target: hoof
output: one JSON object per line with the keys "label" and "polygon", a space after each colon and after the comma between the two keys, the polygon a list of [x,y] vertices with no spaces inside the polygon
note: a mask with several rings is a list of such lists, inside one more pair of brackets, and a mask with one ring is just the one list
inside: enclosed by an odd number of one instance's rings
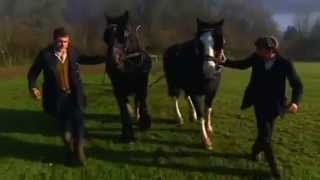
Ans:
{"label": "hoof", "polygon": [[146,116],[144,117],[140,117],[138,121],[139,122],[139,126],[140,130],[145,131],[151,128],[151,120],[150,116]]}
{"label": "hoof", "polygon": [[253,152],[250,156],[250,159],[255,162],[258,161],[262,161],[263,159],[263,155],[261,152],[257,154],[253,154]]}
{"label": "hoof", "polygon": [[204,138],[202,138],[202,143],[206,146],[204,147],[208,150],[213,150],[213,146],[211,141]]}
{"label": "hoof", "polygon": [[184,120],[182,119],[176,119],[177,125],[180,126],[184,125]]}
{"label": "hoof", "polygon": [[206,149],[210,151],[214,150],[213,149],[212,143],[211,145],[206,145]]}
{"label": "hoof", "polygon": [[177,125],[177,127],[180,127],[184,125],[184,122],[178,122]]}

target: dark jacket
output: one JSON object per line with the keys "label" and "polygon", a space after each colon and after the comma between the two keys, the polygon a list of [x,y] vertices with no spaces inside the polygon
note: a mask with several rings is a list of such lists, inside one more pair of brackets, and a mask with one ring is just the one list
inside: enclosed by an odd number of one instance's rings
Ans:
{"label": "dark jacket", "polygon": [[[54,50],[53,46],[49,46],[49,47],[42,49],[37,56],[28,73],[28,85],[30,90],[37,87],[36,81],[42,70],[43,72],[43,77],[42,94],[43,100],[42,102],[44,111],[50,114],[55,116],[57,112],[58,106],[57,101],[62,94],[59,85],[59,81],[57,71],[57,66],[58,60],[54,54]],[[105,61],[101,58],[92,57],[86,56],[81,56],[75,48],[71,47],[68,49],[69,75],[69,79],[71,90],[71,96],[75,106],[82,109],[85,104],[85,98],[79,70],[79,63],[84,64],[96,64]]]}
{"label": "dark jacket", "polygon": [[249,57],[243,60],[235,61],[226,60],[224,66],[233,68],[242,69],[246,69],[252,66],[250,81],[245,91],[244,96],[242,102],[241,109],[245,109],[253,105],[264,105],[270,107],[274,107],[278,113],[282,113],[287,109],[285,109],[287,104],[286,99],[286,80],[287,78],[292,89],[292,93],[291,102],[299,104],[303,93],[303,86],[301,81],[291,61],[283,58],[277,53],[273,66],[268,70],[265,69],[265,62],[258,55],[254,53]]}

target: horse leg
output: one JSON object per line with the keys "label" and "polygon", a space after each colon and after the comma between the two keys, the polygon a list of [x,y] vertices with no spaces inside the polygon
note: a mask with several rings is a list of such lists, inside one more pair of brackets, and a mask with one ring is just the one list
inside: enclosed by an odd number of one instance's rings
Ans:
{"label": "horse leg", "polygon": [[139,123],[140,129],[142,130],[146,130],[150,128],[151,126],[151,117],[148,110],[147,103],[148,85],[148,74],[142,74],[140,80],[141,81],[137,84],[135,85],[138,85],[137,91],[136,92],[135,101],[137,116]]}
{"label": "horse leg", "polygon": [[210,138],[207,132],[206,127],[206,118],[204,116],[204,104],[202,100],[202,97],[200,96],[191,95],[191,99],[194,104],[196,112],[197,112],[198,118],[200,120],[201,126],[202,142],[207,146],[205,147],[209,150],[212,150],[212,143]]}
{"label": "horse leg", "polygon": [[144,96],[140,97],[139,95],[138,97],[139,101],[138,99],[137,117],[139,117],[138,122],[139,122],[139,126],[141,130],[145,130],[150,129],[151,125],[151,117],[149,113],[146,101],[146,97]]}
{"label": "horse leg", "polygon": [[130,117],[135,117],[135,111],[132,107],[129,101],[128,97],[125,98],[126,106],[130,115]]}
{"label": "horse leg", "polygon": [[212,120],[212,108],[210,107],[206,107],[205,109],[206,125],[206,130],[208,135],[211,139],[212,141],[213,137],[213,133]]}
{"label": "horse leg", "polygon": [[206,93],[204,103],[205,101],[205,121],[206,119],[205,127],[207,128],[205,128],[208,135],[211,140],[212,143],[213,141],[213,137],[214,135],[212,123],[212,104],[215,97],[220,83],[221,75],[222,74],[217,74],[214,79],[210,79],[207,83],[205,88],[207,91]]}
{"label": "horse leg", "polygon": [[189,113],[190,112],[189,118],[191,122],[196,122],[197,118],[197,115],[194,104],[193,103],[190,96],[186,96],[186,98],[190,109]]}
{"label": "horse leg", "polygon": [[129,112],[128,105],[127,97],[124,97],[120,95],[116,95],[116,97],[118,105],[120,112],[121,121],[122,125],[122,129],[121,140],[122,140],[129,143],[135,140],[131,116]]}
{"label": "horse leg", "polygon": [[141,119],[140,118],[139,108],[140,106],[139,100],[137,96],[135,96],[134,100],[134,104],[135,108],[134,109],[135,113],[134,111],[136,119],[137,120]]}
{"label": "horse leg", "polygon": [[179,125],[183,125],[184,124],[184,120],[182,116],[182,114],[179,107],[179,97],[177,96],[174,97],[175,107],[175,112],[176,118],[178,121]]}

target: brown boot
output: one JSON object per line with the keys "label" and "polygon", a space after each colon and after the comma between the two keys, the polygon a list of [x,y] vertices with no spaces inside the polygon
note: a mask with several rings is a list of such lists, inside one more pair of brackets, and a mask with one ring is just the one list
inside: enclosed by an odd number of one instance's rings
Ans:
{"label": "brown boot", "polygon": [[65,164],[67,165],[71,165],[73,161],[73,154],[74,150],[73,145],[73,141],[71,133],[69,131],[65,131],[63,135],[63,139],[65,152]]}
{"label": "brown boot", "polygon": [[82,140],[80,140],[74,143],[74,155],[76,159],[76,164],[79,165],[84,166],[86,163],[87,157],[86,159],[85,149],[84,151],[85,147],[84,148],[85,144],[84,139],[83,138]]}

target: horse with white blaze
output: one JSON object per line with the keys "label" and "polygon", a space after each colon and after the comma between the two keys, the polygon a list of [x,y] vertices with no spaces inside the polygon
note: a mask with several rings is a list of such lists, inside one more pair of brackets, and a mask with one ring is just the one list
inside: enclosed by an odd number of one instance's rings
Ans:
{"label": "horse with white blaze", "polygon": [[191,115],[193,120],[199,120],[201,124],[202,140],[208,149],[212,149],[212,143],[213,129],[211,124],[212,122],[212,103],[218,89],[221,76],[222,67],[217,63],[225,60],[224,51],[224,41],[222,28],[224,20],[217,22],[205,22],[197,18],[197,30],[196,37],[190,40],[180,44],[176,44],[168,48],[163,55],[163,62],[165,75],[167,82],[169,96],[174,98],[174,105],[176,114],[180,124],[185,123],[179,107],[179,96],[183,90],[189,105],[192,111]]}

